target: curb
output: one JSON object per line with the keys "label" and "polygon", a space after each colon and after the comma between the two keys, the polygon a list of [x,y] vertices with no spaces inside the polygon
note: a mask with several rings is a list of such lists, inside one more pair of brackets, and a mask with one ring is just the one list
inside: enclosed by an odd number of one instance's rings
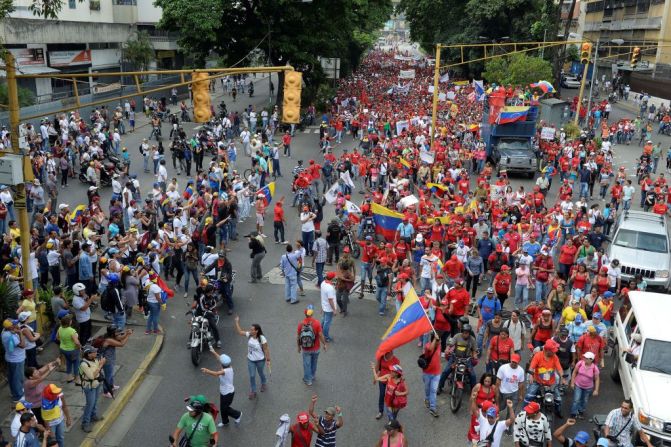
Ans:
{"label": "curb", "polygon": [[163,328],[159,326],[161,334],[157,336],[153,346],[148,354],[138,367],[128,383],[104,414],[104,418],[100,423],[96,424],[92,432],[88,434],[80,445],[80,447],[95,447],[100,439],[101,440],[114,423],[132,396],[143,381],[147,371],[157,356],[161,349],[164,341],[165,334]]}

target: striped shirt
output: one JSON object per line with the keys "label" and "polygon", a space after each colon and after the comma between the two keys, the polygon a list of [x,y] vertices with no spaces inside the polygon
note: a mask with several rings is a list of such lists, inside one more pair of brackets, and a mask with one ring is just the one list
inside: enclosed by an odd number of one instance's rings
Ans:
{"label": "striped shirt", "polygon": [[318,422],[324,433],[323,435],[318,435],[316,440],[315,447],[336,447],[336,431],[338,428],[337,423],[335,418],[328,422],[323,416],[320,416]]}

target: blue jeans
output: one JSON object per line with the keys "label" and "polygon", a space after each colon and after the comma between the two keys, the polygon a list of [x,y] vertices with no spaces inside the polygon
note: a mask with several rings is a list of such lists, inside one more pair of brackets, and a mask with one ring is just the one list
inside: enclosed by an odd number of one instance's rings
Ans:
{"label": "blue jeans", "polygon": [[[525,308],[528,302],[528,285],[521,285],[515,284],[515,298],[514,302],[516,307],[522,309],[520,308]],[[518,303],[522,303],[519,306]]]}
{"label": "blue jeans", "polygon": [[323,273],[325,264],[324,262],[317,262],[316,265],[317,281],[318,279],[317,286],[319,287],[323,281],[324,279]]}
{"label": "blue jeans", "polygon": [[431,278],[420,277],[420,295],[422,295],[423,294],[425,290],[431,290],[432,288],[432,282]]}
{"label": "blue jeans", "polygon": [[306,250],[311,250],[312,246],[312,243],[314,239],[314,231],[310,231],[308,232],[302,231],[302,239],[303,245]]}
{"label": "blue jeans", "polygon": [[376,299],[379,304],[378,313],[382,315],[385,313],[387,296],[387,286],[377,286],[376,291]]}
{"label": "blue jeans", "polygon": [[149,156],[143,156],[143,167],[145,172],[149,172]]}
{"label": "blue jeans", "polygon": [[161,305],[158,303],[150,302],[146,304],[148,304],[149,310],[149,316],[147,320],[146,329],[148,331],[158,331],[158,325],[161,308]]}
{"label": "blue jeans", "polygon": [[250,378],[250,382],[251,392],[255,393],[257,391],[256,380],[256,374],[258,370],[258,372],[262,385],[266,385],[266,377],[264,372],[265,366],[265,359],[257,361],[252,361],[248,359],[248,370]]}
{"label": "blue jeans", "polygon": [[587,389],[583,389],[576,385],[574,391],[573,403],[571,407],[570,413],[572,417],[580,413],[584,413],[587,403],[593,392],[593,388]]}
{"label": "blue jeans", "polygon": [[429,409],[436,411],[436,398],[439,380],[440,380],[440,375],[426,374],[422,374],[423,378],[425,394],[425,400],[429,400]]}
{"label": "blue jeans", "polygon": [[293,303],[297,301],[297,293],[298,285],[296,276],[285,276],[285,301]]}
{"label": "blue jeans", "polygon": [[311,384],[314,379],[316,375],[319,352],[320,351],[310,352],[302,351],[303,361],[303,368],[304,370],[303,381]]}
{"label": "blue jeans", "polygon": [[118,329],[122,331],[125,329],[126,319],[126,313],[124,311],[117,313],[113,314],[113,323]]}
{"label": "blue jeans", "polygon": [[65,419],[63,418],[60,423],[56,425],[52,425],[49,427],[51,431],[52,435],[58,443],[59,447],[65,447],[64,439],[64,435],[66,427],[65,426]]}
{"label": "blue jeans", "polygon": [[114,368],[115,364],[114,361],[110,361],[108,360],[103,366],[103,370],[105,378],[105,382],[111,387],[115,386],[114,385]]}
{"label": "blue jeans", "polygon": [[544,301],[547,295],[549,287],[548,286],[548,282],[544,282],[537,280],[536,282],[535,301],[538,302]]}
{"label": "blue jeans", "polygon": [[60,352],[65,357],[66,363],[66,374],[70,375],[70,374],[74,375],[78,374],[79,364],[79,350],[77,349],[70,351],[66,351],[61,349]]}
{"label": "blue jeans", "polygon": [[184,283],[185,293],[188,293],[189,284],[190,276],[192,276],[195,284],[197,285],[198,283],[198,270],[196,269],[189,269],[187,266],[186,271],[185,277],[184,279]]}
{"label": "blue jeans", "polygon": [[327,341],[328,341],[332,340],[329,334],[334,312],[323,312],[323,318],[321,323],[324,336]]}
{"label": "blue jeans", "polygon": [[0,233],[4,234],[6,230],[6,218],[2,218],[4,219],[0,219]]}
{"label": "blue jeans", "polygon": [[583,197],[588,197],[589,195],[589,183],[585,182],[581,182],[580,185],[580,196]]}
{"label": "blue jeans", "polygon": [[19,362],[7,362],[8,372],[8,380],[10,389],[10,393],[12,397],[13,401],[17,401],[21,400],[24,396],[24,367],[25,361]]}
{"label": "blue jeans", "polygon": [[[446,363],[445,367],[440,376],[439,384],[439,388],[442,390],[452,370],[452,366],[456,360],[454,355],[450,355]],[[477,382],[477,379],[470,358],[467,364],[468,368],[467,373],[469,374],[470,386],[474,387]]]}
{"label": "blue jeans", "polygon": [[[372,282],[372,278],[373,272],[371,263],[362,262],[361,265],[361,282],[364,283],[366,279],[367,276],[370,282]],[[363,294],[363,289],[361,291]]]}
{"label": "blue jeans", "polygon": [[98,400],[101,390],[101,385],[97,385],[99,386],[95,388],[82,388],[85,396],[86,403],[84,408],[84,412],[82,418],[82,423],[83,425],[91,423],[91,419],[96,416],[97,404]]}

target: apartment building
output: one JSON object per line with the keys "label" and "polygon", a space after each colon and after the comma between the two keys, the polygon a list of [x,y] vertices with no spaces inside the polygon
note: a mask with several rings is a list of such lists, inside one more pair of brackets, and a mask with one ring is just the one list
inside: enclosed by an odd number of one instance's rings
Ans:
{"label": "apartment building", "polygon": [[[182,63],[181,55],[178,51],[176,35],[155,29],[161,15],[161,10],[153,5],[153,0],[66,0],[57,19],[46,19],[35,17],[29,9],[30,0],[14,0],[15,11],[0,24],[0,35],[6,47],[16,57],[19,71],[26,74],[59,73],[90,73],[90,77],[81,79],[78,88],[79,94],[122,89],[119,78],[109,78],[95,77],[98,72],[115,72],[132,69],[123,59],[123,44],[138,30],[147,31],[156,55],[153,68],[178,68]],[[72,95],[73,85],[68,79],[37,79],[33,80],[20,80],[20,86],[32,90],[40,103],[67,98]]]}
{"label": "apartment building", "polygon": [[[643,76],[656,79],[671,79],[671,24],[670,19],[671,0],[581,0],[585,3],[583,36],[593,41],[609,42],[615,39],[622,39],[624,42],[622,51],[616,48],[603,48],[599,53],[600,62],[599,67],[616,65],[617,69],[639,79]],[[642,63],[633,71],[629,65],[630,55],[630,45],[636,45],[642,48]]]}

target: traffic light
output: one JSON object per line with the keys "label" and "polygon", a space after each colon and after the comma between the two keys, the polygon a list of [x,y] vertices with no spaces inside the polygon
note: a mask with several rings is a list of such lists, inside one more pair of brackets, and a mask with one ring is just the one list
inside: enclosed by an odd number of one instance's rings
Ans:
{"label": "traffic light", "polygon": [[192,80],[195,81],[192,85],[193,108],[194,122],[205,123],[211,119],[211,100],[209,90],[209,74],[206,72],[194,72],[192,75]]}
{"label": "traffic light", "polygon": [[638,47],[634,47],[632,53],[631,63],[630,64],[632,69],[635,69],[638,64],[640,61],[641,57],[640,52],[640,48]]}
{"label": "traffic light", "polygon": [[591,56],[592,45],[590,44],[592,43],[584,42],[581,47],[580,60],[581,64],[588,64]]}
{"label": "traffic light", "polygon": [[282,122],[290,124],[298,124],[300,121],[301,97],[302,79],[302,73],[295,71],[286,71],[284,77],[283,104],[283,111]]}

